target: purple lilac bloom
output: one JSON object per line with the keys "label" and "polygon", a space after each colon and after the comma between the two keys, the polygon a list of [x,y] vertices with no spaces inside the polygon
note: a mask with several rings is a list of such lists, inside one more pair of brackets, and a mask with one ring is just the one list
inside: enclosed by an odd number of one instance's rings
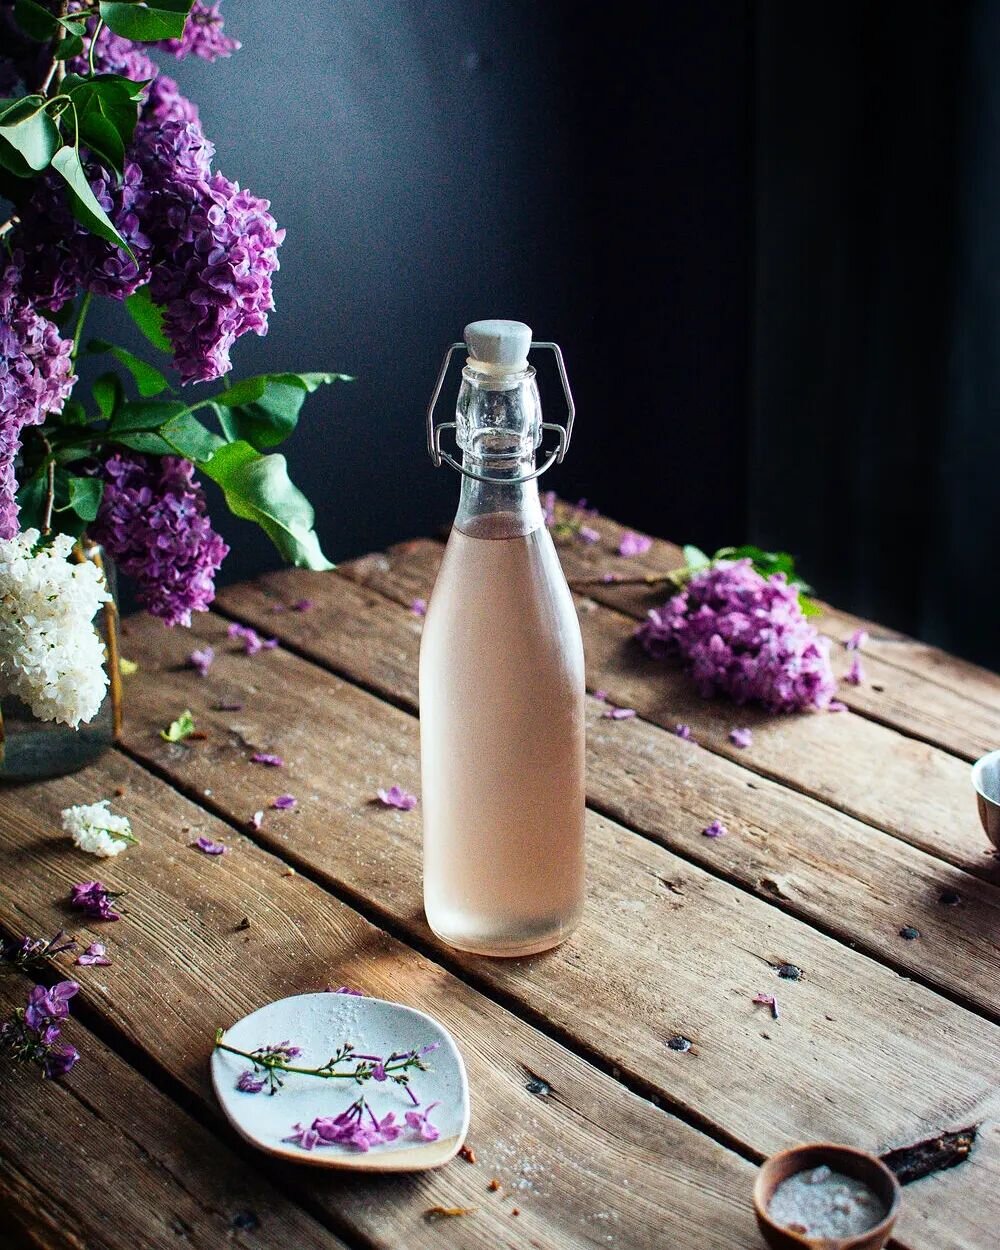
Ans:
{"label": "purple lilac bloom", "polygon": [[714,839],[727,836],[728,830],[718,819],[714,819],[702,832],[703,836]]}
{"label": "purple lilac bloom", "polygon": [[223,57],[229,57],[241,47],[240,41],[223,34],[224,20],[219,13],[220,3],[207,4],[200,0],[194,0],[181,38],[159,41],[155,46],[169,52],[179,60],[192,55],[211,62]]}
{"label": "purple lilac bloom", "polygon": [[189,461],[171,456],[156,458],[130,452],[111,455],[102,468],[105,488],[98,516],[89,533],[104,546],[125,573],[137,582],[137,598],[150,612],[170,625],[190,625],[192,611],[206,611],[215,596],[214,575],[230,549],[209,524],[204,494]]}
{"label": "purple lilac bloom", "polygon": [[312,1150],[320,1141],[319,1133],[313,1128],[305,1129],[301,1123],[296,1123],[292,1128],[292,1134],[281,1141],[297,1144],[306,1150]]}
{"label": "purple lilac bloom", "polygon": [[76,982],[67,980],[59,983],[50,988],[38,985],[34,986],[30,993],[24,1015],[25,1022],[30,1029],[40,1032],[53,1021],[66,1018],[69,1013],[69,999],[78,992],[79,986]]}
{"label": "purple lilac bloom", "polygon": [[121,916],[113,910],[112,901],[121,895],[112,893],[105,884],[97,880],[72,885],[70,896],[70,906],[84,911],[88,918],[104,921],[117,921]]}
{"label": "purple lilac bloom", "polygon": [[284,762],[283,758],[276,754],[261,752],[256,752],[251,757],[251,762],[271,767],[284,767]]}
{"label": "purple lilac bloom", "polygon": [[297,805],[297,801],[294,796],[287,794],[279,796],[272,801],[270,805],[272,809],[284,811],[294,809]]}
{"label": "purple lilac bloom", "polygon": [[655,658],[680,655],[704,698],[722,692],[738,703],[757,702],[772,711],[790,712],[810,707],[827,708],[837,688],[829,663],[829,640],[821,637],[802,613],[797,590],[779,573],[765,578],[753,569],[750,560],[722,561],[694,575],[683,590],[650,614],[636,634],[647,652]]}
{"label": "purple lilac bloom", "polygon": [[200,676],[206,677],[215,657],[215,650],[207,644],[203,647],[192,651],[187,658],[188,666],[197,670]]}
{"label": "purple lilac bloom", "polygon": [[626,558],[644,555],[652,546],[652,540],[648,537],[628,530],[621,538],[619,546],[619,555]]}
{"label": "purple lilac bloom", "polygon": [[32,310],[21,292],[21,256],[15,252],[0,273],[0,539],[10,539],[18,530],[14,461],[20,448],[20,437],[23,427],[41,424],[48,414],[61,411],[75,381],[71,359],[72,341],[62,339],[53,323]]}
{"label": "purple lilac bloom", "polygon": [[734,727],[729,732],[728,736],[730,743],[739,748],[744,749],[751,746],[753,738],[752,730],[748,727]]}
{"label": "purple lilac bloom", "polygon": [[110,966],[111,960],[106,954],[106,948],[104,944],[96,942],[90,944],[85,951],[77,956],[75,963],[82,966]]}
{"label": "purple lilac bloom", "polygon": [[428,1121],[429,1113],[440,1103],[436,1101],[428,1105],[422,1113],[414,1110],[408,1110],[405,1114],[406,1123],[416,1131],[423,1140],[430,1141],[437,1140],[440,1134],[439,1129]]}
{"label": "purple lilac bloom", "polygon": [[190,844],[193,848],[198,849],[207,855],[214,856],[219,856],[227,852],[228,848],[223,843],[215,841],[203,835],[194,842]]}
{"label": "purple lilac bloom", "polygon": [[399,785],[394,785],[387,789],[380,787],[377,791],[378,800],[385,806],[392,807],[405,811],[413,810],[417,803],[417,799],[415,795],[407,793]]}
{"label": "purple lilac bloom", "polygon": [[258,1077],[253,1070],[248,1070],[243,1071],[237,1081],[236,1086],[239,1091],[250,1093],[259,1093],[264,1087],[266,1083],[266,1077]]}
{"label": "purple lilac bloom", "polygon": [[43,1075],[49,1079],[55,1079],[64,1075],[73,1067],[80,1057],[78,1051],[74,1046],[68,1044],[50,1048],[43,1060]]}

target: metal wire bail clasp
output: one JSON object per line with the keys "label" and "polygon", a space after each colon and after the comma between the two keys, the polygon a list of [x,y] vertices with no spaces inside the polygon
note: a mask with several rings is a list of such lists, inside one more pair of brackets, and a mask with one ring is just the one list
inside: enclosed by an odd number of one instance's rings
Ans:
{"label": "metal wire bail clasp", "polygon": [[542,464],[529,473],[520,478],[496,478],[476,472],[466,467],[441,447],[441,434],[445,430],[458,428],[456,422],[445,422],[435,425],[434,414],[454,352],[468,348],[463,341],[450,344],[442,362],[426,415],[427,448],[432,462],[436,468],[444,461],[459,472],[476,480],[505,484],[511,481],[528,481],[538,477],[556,463],[562,463],[570,444],[575,416],[575,406],[561,349],[555,342],[531,342],[530,350],[545,349],[553,351],[567,406],[566,426],[547,422],[541,424],[542,431],[552,431],[557,437],[557,445]]}

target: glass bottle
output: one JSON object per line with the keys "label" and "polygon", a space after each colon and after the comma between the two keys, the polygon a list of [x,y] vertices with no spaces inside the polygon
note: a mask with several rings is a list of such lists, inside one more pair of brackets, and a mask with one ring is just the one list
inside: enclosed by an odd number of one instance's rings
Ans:
{"label": "glass bottle", "polygon": [[[428,417],[429,446],[436,464],[445,459],[462,473],[460,504],[425,618],[420,655],[420,703],[425,912],[433,932],[454,947],[488,956],[524,956],[558,945],[577,925],[584,902],[584,829],[585,797],[584,660],[579,620],[545,520],[538,492],[538,475],[565,452],[572,426],[572,402],[557,346],[532,344],[530,328],[518,322],[490,321],[465,327],[466,359],[454,426],[462,464],[440,449],[440,426],[433,426],[433,409],[455,344],[446,358]],[[559,435],[559,447],[538,470],[534,463],[544,432],[534,370],[526,361],[531,345],[554,348],[571,411],[567,427],[544,425]]]}

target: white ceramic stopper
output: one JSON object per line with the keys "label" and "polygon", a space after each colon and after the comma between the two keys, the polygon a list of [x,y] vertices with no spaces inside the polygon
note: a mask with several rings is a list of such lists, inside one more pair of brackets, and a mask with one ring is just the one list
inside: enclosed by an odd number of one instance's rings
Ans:
{"label": "white ceramic stopper", "polygon": [[471,358],[484,364],[512,369],[525,369],[532,338],[532,329],[523,322],[500,319],[488,319],[471,323],[465,327],[464,338]]}

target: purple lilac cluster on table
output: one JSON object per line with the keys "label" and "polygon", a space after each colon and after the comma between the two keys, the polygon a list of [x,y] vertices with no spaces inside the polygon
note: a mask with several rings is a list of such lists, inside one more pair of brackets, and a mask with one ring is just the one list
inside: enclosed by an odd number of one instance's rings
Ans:
{"label": "purple lilac cluster on table", "polygon": [[68,1072],[79,1059],[79,1053],[73,1045],[59,1043],[60,1024],[69,1014],[69,1001],[80,987],[76,982],[67,980],[50,987],[35,985],[30,992],[26,1006],[0,1023],[0,1054],[9,1056],[19,1062],[33,1063],[40,1067],[45,1078],[56,1078]]}
{"label": "purple lilac cluster on table", "polygon": [[748,560],[718,562],[691,577],[687,585],[661,608],[652,611],[636,633],[645,650],[655,658],[680,656],[704,698],[722,692],[739,704],[755,702],[774,712],[791,712],[809,708],[828,709],[837,690],[829,659],[829,640],[822,637],[803,615],[797,590],[779,573],[764,578]]}
{"label": "purple lilac cluster on table", "polygon": [[113,908],[114,901],[122,896],[122,892],[112,892],[103,882],[95,880],[76,884],[71,887],[70,898],[70,906],[83,911],[88,918],[104,921],[118,921],[121,915]]}

